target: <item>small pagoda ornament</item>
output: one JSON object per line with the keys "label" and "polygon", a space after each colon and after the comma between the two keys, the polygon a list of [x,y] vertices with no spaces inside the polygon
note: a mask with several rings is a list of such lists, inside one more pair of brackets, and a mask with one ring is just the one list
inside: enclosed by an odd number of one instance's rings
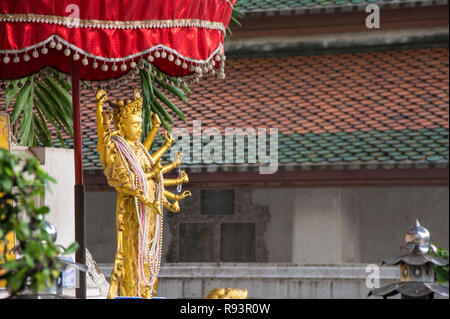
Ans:
{"label": "small pagoda ornament", "polygon": [[385,260],[381,264],[392,265],[400,265],[400,275],[401,281],[376,289],[370,291],[368,296],[380,296],[384,298],[396,295],[400,293],[402,299],[434,299],[434,293],[446,298],[449,298],[449,287],[436,283],[435,282],[434,265],[443,266],[448,266],[448,260],[436,256],[436,247],[430,243],[430,234],[428,230],[419,224],[419,220],[416,220],[416,226],[408,230],[405,236],[405,245],[400,248],[406,250],[406,254]]}

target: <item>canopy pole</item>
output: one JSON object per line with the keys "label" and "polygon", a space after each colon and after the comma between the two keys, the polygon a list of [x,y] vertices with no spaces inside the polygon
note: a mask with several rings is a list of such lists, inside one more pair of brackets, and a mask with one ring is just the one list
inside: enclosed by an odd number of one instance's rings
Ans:
{"label": "canopy pole", "polygon": [[[73,120],[74,140],[74,152],[75,174],[75,187],[74,191],[75,197],[75,239],[80,245],[75,257],[77,263],[85,265],[86,263],[85,226],[85,187],[83,183],[82,149],[81,120],[80,97],[80,85],[79,66],[76,61],[72,61],[71,65],[72,85]],[[76,297],[82,299],[86,299],[86,272],[80,270],[79,275],[79,288],[76,289]]]}

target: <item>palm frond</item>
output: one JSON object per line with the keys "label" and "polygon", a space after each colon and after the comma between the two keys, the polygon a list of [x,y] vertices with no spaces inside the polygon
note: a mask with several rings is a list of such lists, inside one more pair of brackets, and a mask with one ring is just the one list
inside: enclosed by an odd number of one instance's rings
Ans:
{"label": "palm frond", "polygon": [[15,102],[11,116],[11,125],[17,123],[18,129],[16,138],[22,146],[34,146],[38,145],[47,146],[54,146],[51,132],[50,132],[48,123],[53,127],[63,147],[65,146],[61,132],[63,131],[68,135],[73,137],[72,111],[72,102],[70,92],[71,87],[70,83],[65,80],[60,73],[54,70],[50,70],[49,74],[42,79],[40,79],[34,75],[18,80],[10,81],[6,88],[7,106],[15,99]]}
{"label": "palm frond", "polygon": [[[164,74],[151,65],[146,63],[145,68],[140,70],[141,82],[143,97],[143,129],[142,140],[146,140],[145,139],[151,129],[150,112],[157,114],[166,130],[171,131],[171,126],[174,122],[174,117],[169,113],[172,112],[179,118],[184,121],[187,121],[182,111],[176,105],[174,101],[177,101],[189,106],[189,101],[186,95],[191,92],[188,86],[180,79],[171,77]],[[170,98],[166,94],[166,93],[170,94]]]}
{"label": "palm frond", "polygon": [[230,19],[230,23],[228,26],[227,31],[226,29],[225,39],[228,39],[232,37],[233,35],[230,25],[233,23],[240,27],[242,26],[242,25],[239,20],[243,18],[245,15],[238,3],[237,1],[236,3],[233,7],[232,14]]}

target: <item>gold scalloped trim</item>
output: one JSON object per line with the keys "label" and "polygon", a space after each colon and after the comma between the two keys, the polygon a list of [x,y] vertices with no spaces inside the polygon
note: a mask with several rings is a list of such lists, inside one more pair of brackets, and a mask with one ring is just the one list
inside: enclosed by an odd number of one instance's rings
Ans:
{"label": "gold scalloped trim", "polygon": [[0,21],[5,22],[17,22],[40,23],[49,23],[68,26],[66,27],[89,28],[120,29],[136,29],[140,28],[144,29],[159,28],[179,28],[194,27],[215,30],[219,30],[225,33],[226,29],[223,23],[197,19],[156,20],[128,21],[112,21],[76,19],[71,17],[67,17],[33,14],[0,14]]}

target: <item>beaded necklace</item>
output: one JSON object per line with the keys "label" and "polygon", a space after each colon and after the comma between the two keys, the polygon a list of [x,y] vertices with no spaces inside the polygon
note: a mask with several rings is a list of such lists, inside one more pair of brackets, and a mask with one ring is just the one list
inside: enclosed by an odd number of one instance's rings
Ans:
{"label": "beaded necklace", "polygon": [[[162,249],[163,225],[163,196],[164,190],[163,179],[163,175],[160,171],[160,178],[156,188],[156,201],[160,206],[161,215],[155,212],[155,230],[154,237],[149,240],[151,210],[135,197],[134,198],[137,217],[139,225],[138,258],[139,263],[138,280],[138,296],[140,296],[140,282],[142,278],[145,283],[152,291],[158,275],[160,268]],[[149,194],[146,176],[137,158],[135,153],[123,137],[116,135],[112,139],[116,145],[122,160],[125,164],[128,173],[135,177],[132,183],[135,190],[139,187],[143,192],[147,199]],[[155,165],[154,160],[140,141],[136,141],[134,145],[140,148],[151,163]],[[147,281],[144,270],[144,258],[150,265],[150,277]]]}

